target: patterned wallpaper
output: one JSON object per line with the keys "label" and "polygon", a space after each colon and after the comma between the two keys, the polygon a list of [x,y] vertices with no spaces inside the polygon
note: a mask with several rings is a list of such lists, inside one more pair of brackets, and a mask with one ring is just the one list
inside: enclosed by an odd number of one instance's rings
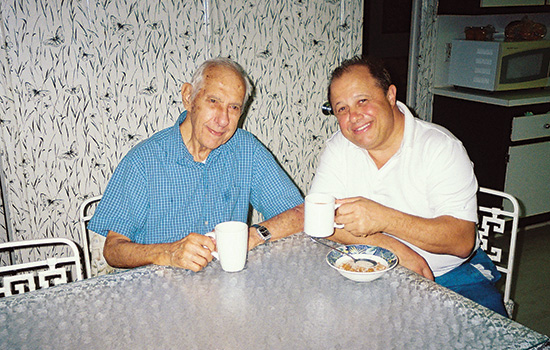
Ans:
{"label": "patterned wallpaper", "polygon": [[437,18],[437,10],[438,0],[421,0],[420,21],[417,41],[418,49],[417,65],[416,88],[415,106],[412,106],[420,118],[426,120],[431,121],[432,111],[433,95],[431,91],[434,81],[434,74],[436,53],[434,49],[436,44],[437,28],[436,22]]}
{"label": "patterned wallpaper", "polygon": [[250,75],[256,87],[254,99],[243,126],[264,142],[304,192],[309,186],[323,141],[337,129],[335,120],[320,113],[320,106],[325,99],[328,74],[341,60],[361,52],[363,2],[359,0],[232,0],[228,1],[148,0],[84,0],[62,1],[36,0],[2,0],[0,10],[1,41],[0,68],[0,152],[4,169],[9,220],[17,240],[56,236],[72,238],[79,243],[78,207],[85,199],[102,193],[116,165],[133,145],[171,124],[183,109],[180,94],[181,85],[189,79],[196,66],[209,57],[228,56],[239,62]]}
{"label": "patterned wallpaper", "polygon": [[[2,190],[2,186],[0,186],[0,243],[7,242],[8,240],[8,233],[6,225],[5,215],[3,202],[2,195],[3,191]],[[0,251],[0,266],[3,266],[8,265],[9,259],[9,253]],[[0,176],[0,183],[2,179]]]}
{"label": "patterned wallpaper", "polygon": [[[325,139],[337,129],[336,121],[319,113],[319,107],[325,99],[327,76],[338,62],[361,52],[363,2],[359,0],[270,0],[194,1],[80,0],[66,1],[28,0],[2,0],[0,7],[0,135],[0,154],[9,222],[16,240],[56,236],[72,238],[79,243],[78,207],[85,199],[102,193],[114,169],[124,154],[136,143],[171,124],[181,111],[180,86],[190,78],[195,67],[209,57],[228,56],[242,64],[255,84],[255,96],[243,125],[265,143],[304,192],[308,189]],[[421,29],[418,40],[419,48],[416,107],[418,115],[430,116],[431,112],[431,95],[433,48],[437,0],[422,0]],[[4,220],[0,220],[0,242],[8,240]],[[101,241],[94,237],[96,255]]]}

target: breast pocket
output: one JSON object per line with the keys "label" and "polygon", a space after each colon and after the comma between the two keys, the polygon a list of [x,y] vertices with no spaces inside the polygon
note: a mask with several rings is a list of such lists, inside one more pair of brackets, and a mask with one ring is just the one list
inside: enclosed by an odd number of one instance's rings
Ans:
{"label": "breast pocket", "polygon": [[219,200],[216,205],[219,209],[220,216],[219,218],[219,222],[228,221],[239,221],[246,222],[249,204],[248,195],[242,191],[240,187],[233,187],[233,186],[225,189],[219,193]]}

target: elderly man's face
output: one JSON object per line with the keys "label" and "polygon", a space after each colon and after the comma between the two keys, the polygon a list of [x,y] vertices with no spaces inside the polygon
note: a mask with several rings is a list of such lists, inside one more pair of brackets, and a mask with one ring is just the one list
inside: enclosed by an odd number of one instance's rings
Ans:
{"label": "elderly man's face", "polygon": [[204,73],[204,83],[202,88],[198,93],[193,100],[186,99],[186,94],[190,94],[189,88],[182,88],[182,93],[184,101],[192,126],[192,132],[190,141],[195,151],[208,153],[214,149],[225,143],[232,137],[236,130],[242,111],[246,88],[245,83],[239,74],[228,68],[221,66],[208,68]]}
{"label": "elderly man's face", "polygon": [[367,68],[363,66],[352,66],[349,71],[333,81],[330,87],[331,91],[331,102],[342,133],[346,138],[359,147],[371,151],[383,150],[394,143],[400,141],[395,125],[395,117],[392,109],[396,105],[395,94],[395,88],[392,84],[386,93],[379,87]]}

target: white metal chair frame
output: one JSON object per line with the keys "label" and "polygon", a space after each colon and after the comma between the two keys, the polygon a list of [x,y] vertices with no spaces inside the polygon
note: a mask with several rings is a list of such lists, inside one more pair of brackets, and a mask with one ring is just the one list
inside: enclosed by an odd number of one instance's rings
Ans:
{"label": "white metal chair frame", "polygon": [[98,201],[103,197],[100,195],[88,199],[83,202],[80,207],[79,213],[81,229],[81,240],[84,253],[84,260],[86,273],[86,277],[89,278],[91,277],[91,262],[90,239],[87,228],[87,224],[91,219],[93,215],[87,212],[91,204]]}
{"label": "white metal chair frame", "polygon": [[[2,277],[2,285],[0,288],[0,296],[9,296],[24,293],[26,288],[30,291],[42,288],[48,288],[51,284],[56,285],[69,282],[67,278],[69,271],[64,266],[71,264],[75,264],[74,280],[82,280],[82,268],[78,246],[71,240],[64,238],[45,238],[32,240],[0,243],[0,250],[13,250],[19,248],[27,248],[43,246],[65,245],[69,247],[72,252],[72,256],[64,257],[52,257],[37,261],[4,266],[0,266],[0,275],[9,274],[6,276]],[[17,272],[29,271],[31,272],[19,273]],[[15,292],[17,293],[12,293],[12,287]],[[36,282],[38,277],[38,285]]]}
{"label": "white metal chair frame", "polygon": [[512,277],[519,218],[519,205],[516,198],[507,193],[491,189],[480,187],[479,192],[499,197],[510,201],[512,205],[511,211],[496,207],[492,207],[478,206],[478,211],[481,215],[481,220],[478,224],[479,237],[481,241],[481,248],[485,251],[492,261],[502,263],[502,248],[491,246],[488,239],[490,232],[494,232],[504,234],[507,220],[511,220],[510,242],[507,260],[505,266],[497,265],[497,270],[505,275],[505,279],[503,300],[509,317],[512,317],[514,307],[514,303],[510,298],[512,283]]}

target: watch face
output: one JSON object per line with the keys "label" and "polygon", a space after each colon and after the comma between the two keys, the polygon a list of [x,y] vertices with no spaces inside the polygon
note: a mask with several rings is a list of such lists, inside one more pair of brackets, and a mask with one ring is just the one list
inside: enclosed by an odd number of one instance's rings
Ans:
{"label": "watch face", "polygon": [[267,228],[257,225],[259,226],[256,226],[257,231],[261,237],[265,240],[267,240],[271,238],[271,235]]}

